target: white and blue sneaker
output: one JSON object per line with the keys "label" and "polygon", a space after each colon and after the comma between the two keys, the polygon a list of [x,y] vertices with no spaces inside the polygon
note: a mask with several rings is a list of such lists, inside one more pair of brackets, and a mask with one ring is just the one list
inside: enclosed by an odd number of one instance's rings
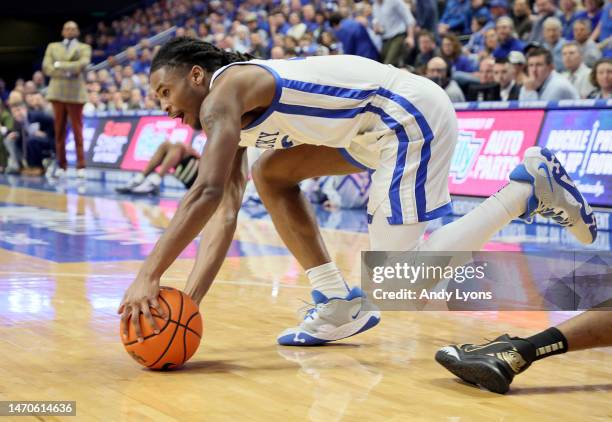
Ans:
{"label": "white and blue sneaker", "polygon": [[349,337],[367,330],[377,325],[380,320],[380,313],[371,303],[367,303],[366,296],[359,287],[354,287],[345,298],[329,298],[317,290],[312,290],[312,297],[314,301],[314,308],[308,310],[301,324],[297,327],[287,329],[278,336],[277,341],[280,345],[295,346],[313,346]]}
{"label": "white and blue sneaker", "polygon": [[595,217],[591,208],[561,164],[550,150],[545,148],[531,147],[526,150],[522,164],[516,167],[510,174],[510,179],[519,182],[528,183],[533,186],[533,192],[527,202],[527,210],[520,218],[531,224],[536,213],[551,219],[565,227],[583,244],[590,244],[594,242],[597,236],[597,227]]}

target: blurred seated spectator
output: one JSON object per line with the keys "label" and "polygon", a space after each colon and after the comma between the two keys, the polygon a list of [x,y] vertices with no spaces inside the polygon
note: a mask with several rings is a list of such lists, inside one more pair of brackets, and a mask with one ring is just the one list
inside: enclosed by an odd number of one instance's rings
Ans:
{"label": "blurred seated spectator", "polygon": [[84,105],[83,112],[85,114],[91,114],[97,111],[106,111],[107,107],[105,102],[101,101],[100,94],[95,91],[90,91],[88,94],[88,102]]}
{"label": "blurred seated spectator", "polygon": [[533,25],[532,30],[528,39],[527,42],[532,43],[534,42],[542,44],[544,42],[543,29],[544,21],[550,17],[556,17],[561,19],[562,13],[558,9],[554,1],[555,0],[535,0],[535,5],[538,13]]}
{"label": "blurred seated spectator", "polygon": [[495,59],[491,57],[483,59],[480,63],[478,74],[479,83],[470,83],[467,88],[466,100],[470,101],[498,101],[501,99],[500,92],[500,85],[495,80],[494,73]]}
{"label": "blurred seated spectator", "polygon": [[464,50],[469,54],[477,55],[479,53],[484,49],[485,39],[485,31],[491,27],[486,24],[490,21],[490,14],[486,8],[482,8],[472,16],[471,23],[471,31],[472,33],[468,41],[464,47]]}
{"label": "blurred seated spectator", "polygon": [[587,98],[595,89],[590,80],[591,69],[583,62],[580,50],[578,44],[574,41],[570,41],[563,46],[562,51],[562,55],[565,71],[561,74],[566,77],[578,92],[581,98]]}
{"label": "blurred seated spectator", "polygon": [[562,25],[560,20],[555,17],[549,17],[544,21],[543,28],[543,35],[544,41],[543,46],[550,51],[553,57],[553,62],[556,70],[560,72],[564,69],[561,50],[566,41],[562,36]]}
{"label": "blurred seated spectator", "polygon": [[602,10],[601,17],[599,22],[593,31],[591,39],[599,42],[599,46],[602,51],[603,57],[612,57],[612,0],[608,0]]}
{"label": "blurred seated spectator", "polygon": [[471,6],[470,0],[448,0],[446,4],[438,25],[438,33],[441,35],[451,32],[462,34],[468,34],[470,29],[469,14]]}
{"label": "blurred seated spectator", "polygon": [[233,50],[237,51],[241,53],[247,53],[250,49],[250,41],[249,32],[248,28],[244,25],[240,25],[235,29],[235,34],[233,38]]}
{"label": "blurred seated spectator", "polygon": [[567,40],[572,40],[574,37],[572,30],[574,22],[576,18],[577,0],[561,0],[559,1],[561,15],[559,18],[561,22],[562,26],[562,37]]}
{"label": "blurred seated spectator", "polygon": [[491,29],[486,30],[484,34],[484,48],[477,56],[477,61],[479,62],[483,59],[488,57],[492,57],[493,52],[494,52],[498,45],[497,31],[493,28],[489,28]]}
{"label": "blurred seated spectator", "polygon": [[586,19],[590,20],[591,24],[591,28],[595,28],[598,24],[602,15],[602,8],[604,4],[604,0],[583,0],[584,10],[577,12],[575,18],[578,19]]}
{"label": "blurred seated spectator", "polygon": [[271,59],[284,59],[286,58],[285,49],[281,46],[276,46],[272,48],[271,53]]}
{"label": "blurred seated spectator", "polygon": [[457,82],[451,79],[452,72],[447,62],[442,57],[434,57],[426,64],[425,76],[443,88],[448,95],[452,102],[462,102],[466,100]]}
{"label": "blurred seated spectator", "polygon": [[438,23],[438,2],[435,0],[417,0],[413,2],[414,11],[413,14],[414,15],[419,29],[433,32],[437,29]]}
{"label": "blurred seated spectator", "polygon": [[32,80],[36,87],[37,91],[44,95],[46,93],[46,89],[47,87],[45,77],[42,71],[37,71],[33,73]]}
{"label": "blurred seated spectator", "polygon": [[[530,5],[530,2],[527,0],[515,0],[513,5],[512,12],[512,16],[514,27],[519,39],[523,41],[527,40],[532,30],[533,23]],[[570,1],[574,0],[567,0]]]}
{"label": "blurred seated spectator", "polygon": [[259,32],[254,32],[250,34],[250,48],[248,53],[258,58],[263,59],[268,58],[268,51],[266,46],[264,40],[263,41]]}
{"label": "blurred seated spectator", "polygon": [[508,59],[514,70],[515,80],[518,85],[522,85],[524,80],[527,76],[526,73],[526,58],[522,52],[514,51],[509,54]]}
{"label": "blurred seated spectator", "polygon": [[500,100],[505,101],[518,100],[521,86],[516,83],[515,70],[507,58],[500,59],[496,59],[493,70],[495,82],[500,85]]}
{"label": "blurred seated spectator", "polygon": [[589,98],[594,99],[612,99],[612,58],[602,58],[595,63],[591,72],[590,81],[595,86],[596,90],[589,95]]}
{"label": "blurred seated spectator", "polygon": [[307,30],[307,26],[301,20],[299,13],[294,12],[289,15],[289,23],[291,27],[287,32],[286,35],[292,37],[297,40],[301,39],[304,34],[305,34]]}
{"label": "blurred seated spectator", "polygon": [[127,105],[123,99],[122,94],[121,92],[116,92],[111,95],[111,100],[108,104],[108,110],[111,111],[115,111],[119,112],[124,111],[128,109]]}
{"label": "blurred seated spectator", "polygon": [[556,101],[567,99],[579,99],[578,93],[568,80],[555,71],[551,52],[544,48],[540,47],[530,48],[527,54],[527,60],[528,76],[524,81],[518,100],[524,101],[526,100],[533,101],[537,100]]}
{"label": "blurred seated spectator", "polygon": [[378,50],[372,41],[365,27],[360,23],[352,19],[343,19],[341,14],[336,12],[331,15],[329,19],[329,23],[331,27],[335,32],[336,38],[342,43],[343,54],[356,55],[372,59],[378,61],[380,57]]}
{"label": "blurred seated spectator", "polygon": [[4,140],[6,135],[13,130],[14,125],[14,121],[10,111],[5,105],[4,101],[0,99],[0,173],[4,172],[7,166],[9,156],[4,144]]}
{"label": "blurred seated spectator", "polygon": [[524,43],[514,36],[514,25],[512,19],[506,16],[502,16],[496,22],[497,46],[492,54],[495,59],[502,59],[507,57],[511,51],[523,51]]}
{"label": "blurred seated spectator", "polygon": [[444,34],[441,38],[440,56],[444,59],[451,65],[451,69],[453,73],[462,72],[470,73],[474,71],[474,63],[465,55],[463,53],[462,47],[460,42],[456,35],[452,34]]}
{"label": "blurred seated spectator", "polygon": [[573,25],[573,38],[577,43],[584,61],[587,66],[591,67],[600,58],[602,54],[596,42],[591,39],[591,22],[587,19],[576,19]]}
{"label": "blurred seated spectator", "polygon": [[435,38],[434,34],[425,30],[421,30],[418,36],[418,48],[419,52],[416,57],[414,64],[414,66],[419,73],[425,73],[425,68],[427,64],[432,58],[440,55],[440,52],[436,45]]}
{"label": "blurred seated spectator", "polygon": [[44,112],[28,111],[25,102],[12,102],[9,107],[15,123],[12,131],[8,132],[4,140],[4,144],[9,154],[7,173],[12,174],[20,172],[25,175],[39,176],[44,173],[43,164],[43,159],[51,157],[55,149],[54,128],[53,118]]}
{"label": "blurred seated spectator", "polygon": [[128,102],[128,109],[131,110],[138,110],[143,108],[144,104],[141,91],[137,88],[133,88],[130,92],[130,94]]}

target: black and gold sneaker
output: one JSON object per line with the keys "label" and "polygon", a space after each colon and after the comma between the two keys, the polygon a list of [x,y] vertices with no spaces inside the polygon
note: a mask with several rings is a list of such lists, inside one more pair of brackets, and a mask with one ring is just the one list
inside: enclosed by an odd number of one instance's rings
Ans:
{"label": "black and gold sneaker", "polygon": [[435,355],[436,361],[448,370],[466,382],[480,386],[496,393],[503,394],[507,392],[514,377],[528,368],[533,360],[534,355],[533,346],[524,339],[512,338],[505,334],[490,342],[482,345],[468,344],[449,345],[440,349]]}

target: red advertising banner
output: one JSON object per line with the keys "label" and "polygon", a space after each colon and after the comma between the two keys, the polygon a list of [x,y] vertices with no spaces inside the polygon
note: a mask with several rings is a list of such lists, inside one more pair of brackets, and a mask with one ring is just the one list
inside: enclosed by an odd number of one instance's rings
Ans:
{"label": "red advertising banner", "polygon": [[191,144],[194,133],[192,128],[181,123],[179,119],[173,119],[163,116],[151,116],[140,118],[136,129],[132,138],[128,149],[121,164],[120,168],[125,170],[142,171],[160,144],[165,141],[169,141],[174,143],[179,142],[187,144]]}
{"label": "red advertising banner", "polygon": [[451,194],[478,196],[488,196],[494,193],[507,183],[509,174],[521,161],[524,151],[528,148],[535,145],[537,136],[544,116],[544,110],[505,110],[501,111],[458,111],[459,136],[457,146],[451,164],[449,179],[449,186]]}

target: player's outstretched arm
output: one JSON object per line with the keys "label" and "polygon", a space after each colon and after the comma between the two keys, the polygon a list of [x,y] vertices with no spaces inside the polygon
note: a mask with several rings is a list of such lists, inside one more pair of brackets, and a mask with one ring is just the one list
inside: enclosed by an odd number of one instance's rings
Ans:
{"label": "player's outstretched arm", "polygon": [[192,270],[186,284],[185,293],[191,296],[194,301],[199,304],[210,288],[225,258],[235,232],[237,221],[237,216],[240,209],[247,181],[247,156],[245,148],[240,148],[236,155],[229,181],[225,188],[225,195],[215,213],[202,232],[198,253]]}
{"label": "player's outstretched arm", "polygon": [[157,299],[161,276],[184,249],[204,227],[213,215],[222,201],[238,148],[243,116],[252,111],[269,107],[274,95],[274,80],[270,74],[267,80],[261,77],[261,73],[235,69],[228,69],[219,79],[202,104],[200,112],[200,120],[208,138],[199,165],[197,178],[183,199],[169,225],[143,264],[136,278],[125,294],[118,311],[125,322],[129,318],[138,338],[142,340],[139,318],[141,312],[152,328],[156,331],[156,324],[151,314],[150,306],[163,315]]}

